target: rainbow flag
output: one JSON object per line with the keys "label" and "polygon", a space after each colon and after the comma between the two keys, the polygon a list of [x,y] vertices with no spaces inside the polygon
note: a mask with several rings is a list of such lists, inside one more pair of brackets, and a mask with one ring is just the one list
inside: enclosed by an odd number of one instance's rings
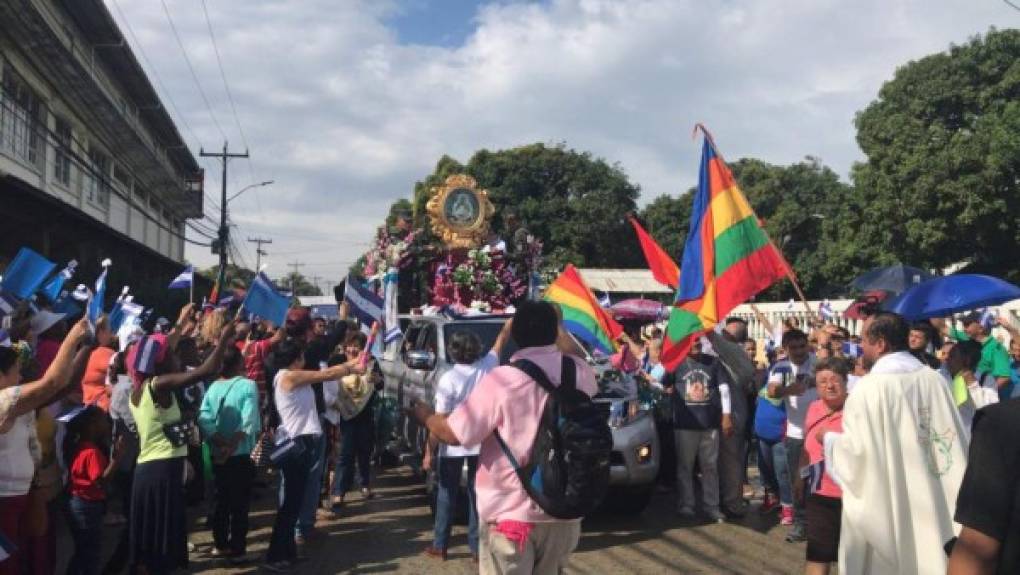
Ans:
{"label": "rainbow flag", "polygon": [[595,297],[573,265],[568,264],[558,278],[548,286],[544,296],[545,300],[559,305],[563,315],[564,326],[573,335],[606,354],[612,354],[616,349],[616,340],[624,329],[600,307]]}
{"label": "rainbow flag", "polygon": [[674,369],[686,356],[695,340],[725,317],[733,308],[786,275],[782,258],[767,236],[753,210],[739,189],[729,169],[717,153],[710,135],[702,128],[705,133],[698,188],[695,194],[691,223],[681,262],[680,285],[667,327],[661,360],[666,369]]}

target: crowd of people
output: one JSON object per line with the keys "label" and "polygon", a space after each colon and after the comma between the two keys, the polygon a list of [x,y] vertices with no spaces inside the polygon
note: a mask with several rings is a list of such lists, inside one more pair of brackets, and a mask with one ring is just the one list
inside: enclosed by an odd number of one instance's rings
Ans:
{"label": "crowd of people", "polygon": [[[230,563],[251,562],[247,538],[253,490],[259,481],[278,482],[279,498],[263,568],[280,573],[294,566],[319,517],[339,518],[354,482],[371,499],[371,464],[377,436],[375,407],[383,376],[367,350],[368,338],[355,324],[312,319],[308,308],[291,308],[284,326],[245,322],[226,309],[197,309],[189,303],[175,320],[117,338],[105,316],[68,325],[57,315],[20,308],[12,314],[0,351],[0,533],[7,558],[0,560],[0,574],[54,572],[56,523],[65,521],[75,543],[69,573],[167,573],[189,565],[188,508],[209,493],[208,520],[214,539],[209,554]],[[693,342],[689,355],[672,371],[660,364],[663,332],[655,327],[623,340],[612,367],[633,373],[652,405],[666,450],[661,478],[675,490],[676,512],[683,520],[735,521],[749,513],[776,514],[790,542],[806,541],[806,574],[827,573],[836,561],[843,573],[1010,573],[1020,569],[1018,457],[1008,438],[1020,419],[1020,333],[1005,316],[995,321],[1013,336],[1008,351],[992,334],[987,314],[966,314],[960,331],[944,319],[910,324],[898,315],[878,311],[866,319],[859,337],[834,324],[784,322],[768,343],[751,340],[745,320],[735,317]],[[580,538],[580,519],[550,512],[521,481],[521,469],[545,424],[546,390],[563,386],[591,397],[597,392],[596,374],[551,303],[525,301],[488,350],[472,333],[458,333],[447,343],[454,366],[437,381],[434,405],[416,404],[409,413],[430,431],[423,467],[435,470],[438,483],[434,538],[423,554],[445,561],[463,472],[468,469],[468,546],[482,573],[556,573],[565,567]],[[103,549],[103,526],[122,524],[113,554]],[[499,366],[503,348],[512,339],[517,349],[509,365]],[[751,459],[757,467],[761,494],[749,485]]]}

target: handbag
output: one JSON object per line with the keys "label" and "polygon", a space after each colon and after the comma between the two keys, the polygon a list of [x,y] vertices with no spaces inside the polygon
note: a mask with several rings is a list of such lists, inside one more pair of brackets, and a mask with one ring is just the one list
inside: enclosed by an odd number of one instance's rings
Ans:
{"label": "handbag", "polygon": [[304,442],[298,440],[301,438],[290,438],[288,437],[276,445],[272,450],[269,456],[271,462],[273,466],[279,468],[285,465],[304,454],[307,449]]}
{"label": "handbag", "polygon": [[271,463],[270,456],[273,450],[274,442],[273,432],[267,428],[261,432],[250,454],[251,460],[255,467],[262,469],[267,468]]}
{"label": "handbag", "polygon": [[164,434],[172,446],[176,448],[191,444],[195,445],[195,438],[199,436],[197,427],[194,421],[188,420],[182,420],[180,421],[164,424],[162,428]]}

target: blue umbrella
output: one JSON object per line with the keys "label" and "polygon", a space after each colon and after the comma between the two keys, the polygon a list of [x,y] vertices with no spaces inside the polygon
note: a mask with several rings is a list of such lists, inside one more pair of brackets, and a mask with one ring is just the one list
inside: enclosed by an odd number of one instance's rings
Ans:
{"label": "blue umbrella", "polygon": [[868,291],[879,290],[887,291],[898,294],[903,292],[912,287],[935,277],[927,271],[919,268],[899,264],[891,266],[875,268],[854,279],[850,286],[864,292]]}
{"label": "blue umbrella", "polygon": [[958,312],[997,305],[1020,298],[1020,288],[1003,280],[991,276],[975,274],[958,274],[937,278],[924,282],[909,289],[897,297],[883,303],[883,309],[898,313],[910,320],[917,320],[949,316]]}

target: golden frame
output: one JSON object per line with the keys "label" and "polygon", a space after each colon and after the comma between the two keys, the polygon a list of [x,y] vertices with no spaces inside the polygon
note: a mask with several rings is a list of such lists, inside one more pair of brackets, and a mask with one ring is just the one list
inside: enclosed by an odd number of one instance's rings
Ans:
{"label": "golden frame", "polygon": [[[447,247],[452,249],[463,248],[471,249],[477,247],[486,240],[490,225],[490,221],[495,209],[488,197],[488,191],[478,189],[478,184],[471,176],[464,174],[456,174],[448,177],[442,186],[432,187],[431,196],[426,205],[426,209],[429,215],[433,233],[441,239]],[[466,190],[473,195],[478,207],[478,212],[470,223],[457,222],[450,219],[445,208],[448,199],[452,193],[461,190]]]}

